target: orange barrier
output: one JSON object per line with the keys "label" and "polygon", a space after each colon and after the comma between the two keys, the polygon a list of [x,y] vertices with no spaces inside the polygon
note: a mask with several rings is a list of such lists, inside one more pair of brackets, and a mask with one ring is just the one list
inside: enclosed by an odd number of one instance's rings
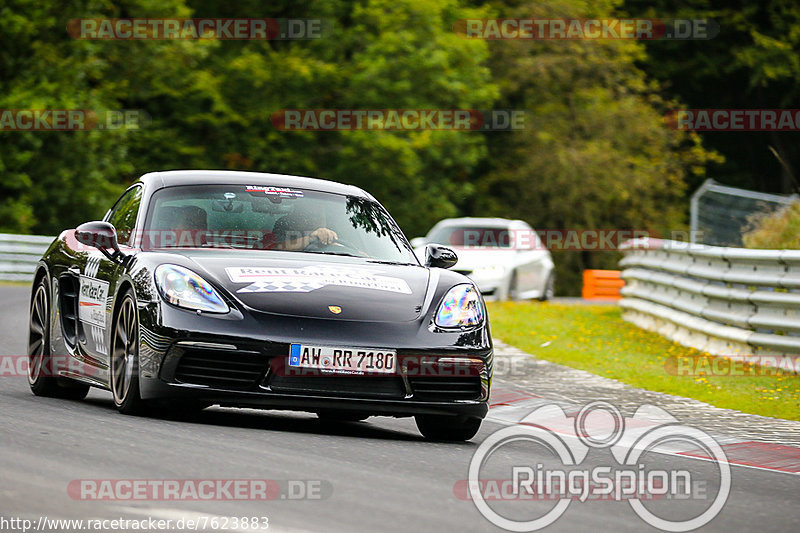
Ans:
{"label": "orange barrier", "polygon": [[625,281],[620,277],[621,271],[615,270],[583,270],[583,282],[582,297],[585,299],[602,299],[607,300],[611,299],[615,300],[621,298],[620,289],[625,285]]}

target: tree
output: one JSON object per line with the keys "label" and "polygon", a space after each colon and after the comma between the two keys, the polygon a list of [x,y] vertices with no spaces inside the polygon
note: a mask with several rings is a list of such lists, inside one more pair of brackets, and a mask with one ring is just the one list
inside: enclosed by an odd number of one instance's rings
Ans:
{"label": "tree", "polygon": [[[88,132],[0,132],[7,149],[0,158],[0,213],[4,221],[0,231],[52,233],[103,213],[123,187],[144,172],[179,168],[230,168],[318,176],[363,186],[386,204],[407,232],[420,233],[442,217],[452,215],[471,190],[467,177],[486,154],[484,137],[474,132],[426,131],[283,132],[269,123],[271,114],[282,109],[465,109],[490,107],[498,93],[490,75],[486,42],[466,42],[452,32],[452,20],[483,14],[482,9],[462,8],[456,0],[421,0],[349,2],[324,0],[312,3],[236,1],[201,2],[133,0],[109,2],[38,2],[17,0],[0,11],[5,33],[0,60],[2,78],[0,108],[82,108],[98,110],[137,109],[146,112],[153,120],[139,130],[96,130]],[[322,39],[299,41],[93,41],[71,39],[64,28],[71,18],[132,17],[190,17],[194,15],[206,17],[266,17],[317,18],[333,21],[332,33]]]}
{"label": "tree", "polygon": [[[644,50],[639,42],[618,40],[546,41],[492,41],[492,66],[495,77],[503,81],[500,107],[523,109],[529,114],[526,129],[489,137],[488,170],[478,178],[479,190],[471,211],[524,219],[540,230],[633,229],[664,233],[684,229],[687,208],[684,203],[687,177],[704,175],[705,164],[717,158],[702,148],[698,136],[668,129],[663,118],[670,105],[658,95],[659,86],[649,81],[635,63],[644,59]],[[604,18],[620,4],[614,0],[585,3],[552,0],[506,5],[500,16],[543,18]],[[577,293],[580,285],[579,276],[584,268],[616,268],[617,253],[585,252],[555,252],[561,292]]]}
{"label": "tree", "polygon": [[[640,17],[712,19],[719,24],[719,35],[708,40],[668,41],[646,41],[647,56],[639,61],[649,76],[659,81],[665,90],[677,97],[689,108],[758,109],[797,108],[800,101],[800,4],[794,0],[773,0],[766,2],[753,2],[745,0],[688,0],[678,3],[666,0],[625,0],[623,8],[627,14]],[[709,171],[716,180],[739,187],[769,192],[790,193],[800,188],[800,132],[753,132],[719,133],[703,133],[703,144],[725,156],[725,164],[711,165]],[[700,185],[701,181],[693,180],[689,184],[693,188]]]}
{"label": "tree", "polygon": [[161,122],[159,114],[153,112],[154,94],[163,94],[164,80],[172,75],[171,87],[179,86],[186,77],[186,69],[172,66],[184,64],[197,55],[197,49],[182,43],[163,41],[132,42],[126,41],[92,41],[71,39],[65,29],[71,18],[116,17],[131,13],[153,16],[178,16],[190,13],[179,1],[161,2],[157,8],[149,8],[149,1],[126,2],[123,7],[93,2],[67,4],[52,0],[16,0],[0,8],[4,32],[0,54],[0,109],[81,109],[93,111],[103,123],[107,111],[145,107],[158,118],[146,141],[141,137],[144,130],[96,128],[88,131],[0,131],[4,149],[0,155],[0,231],[53,234],[86,220],[102,216],[113,200],[139,172],[130,155],[138,143],[151,144]]}
{"label": "tree", "polygon": [[[485,140],[479,133],[456,131],[328,131],[290,132],[276,130],[269,122],[271,114],[287,109],[468,109],[490,107],[498,94],[486,64],[489,50],[485,42],[466,42],[452,32],[452,20],[483,14],[482,10],[461,8],[456,0],[374,0],[362,3],[317,2],[305,8],[255,7],[251,16],[278,16],[332,19],[334,32],[328,38],[311,41],[224,43],[210,61],[212,72],[225,72],[225,82],[220,84],[221,103],[236,118],[231,131],[220,133],[226,138],[225,153],[234,155],[244,168],[315,176],[350,183],[365,188],[385,204],[408,234],[421,234],[441,218],[457,214],[457,204],[472,192],[467,176],[485,155]],[[228,9],[214,14],[231,14]]]}

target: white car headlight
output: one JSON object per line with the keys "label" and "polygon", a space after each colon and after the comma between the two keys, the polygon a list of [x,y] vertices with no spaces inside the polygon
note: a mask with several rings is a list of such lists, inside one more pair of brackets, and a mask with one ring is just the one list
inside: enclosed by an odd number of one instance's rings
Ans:
{"label": "white car headlight", "polygon": [[155,275],[156,284],[163,298],[168,302],[182,308],[218,313],[225,313],[229,311],[229,307],[222,299],[210,284],[197,274],[186,268],[177,265],[163,264],[156,268]]}
{"label": "white car headlight", "polygon": [[481,266],[477,267],[473,270],[473,275],[477,276],[494,277],[499,277],[504,275],[506,271],[505,267],[501,265],[489,265],[485,266]]}
{"label": "white car headlight", "polygon": [[444,298],[436,314],[434,321],[437,326],[446,328],[476,326],[482,323],[484,319],[484,311],[480,296],[477,290],[473,285],[463,284],[451,288]]}

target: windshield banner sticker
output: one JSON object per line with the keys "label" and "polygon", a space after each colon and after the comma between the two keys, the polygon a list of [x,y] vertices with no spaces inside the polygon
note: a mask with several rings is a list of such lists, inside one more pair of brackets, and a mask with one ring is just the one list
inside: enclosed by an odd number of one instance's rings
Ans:
{"label": "windshield banner sticker", "polygon": [[373,271],[363,269],[314,266],[300,268],[250,268],[244,267],[226,268],[227,274],[233,283],[251,283],[236,292],[241,293],[284,292],[309,292],[327,286],[341,286],[362,288],[408,294],[412,292],[405,280],[397,278],[378,275]]}
{"label": "windshield banner sticker", "polygon": [[246,192],[253,194],[254,193],[264,194],[272,196],[277,196],[283,198],[300,198],[304,196],[303,191],[293,189],[267,186],[258,186],[248,185],[246,188]]}

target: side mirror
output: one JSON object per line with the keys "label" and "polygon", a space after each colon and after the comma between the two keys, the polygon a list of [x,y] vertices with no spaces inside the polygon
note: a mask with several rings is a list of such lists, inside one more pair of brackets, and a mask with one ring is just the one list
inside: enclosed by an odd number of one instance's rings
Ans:
{"label": "side mirror", "polygon": [[[92,221],[80,225],[75,231],[76,240],[82,244],[97,248],[107,257],[111,260],[122,264],[125,256],[119,248],[116,231],[113,225],[107,222],[101,221]],[[113,250],[114,254],[110,254],[108,250]]]}
{"label": "side mirror", "polygon": [[418,248],[424,246],[429,243],[425,237],[417,237],[410,240],[410,243],[413,248]]}
{"label": "side mirror", "polygon": [[458,260],[456,253],[451,249],[441,245],[435,244],[427,244],[425,251],[425,266],[430,267],[449,268],[455,265]]}

